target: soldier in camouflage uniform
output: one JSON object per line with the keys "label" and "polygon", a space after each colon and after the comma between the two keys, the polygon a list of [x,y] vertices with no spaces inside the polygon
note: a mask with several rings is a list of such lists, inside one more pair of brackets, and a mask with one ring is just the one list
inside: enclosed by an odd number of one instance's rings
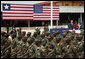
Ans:
{"label": "soldier in camouflage uniform", "polygon": [[46,46],[47,41],[45,37],[43,40],[42,38],[41,45]]}
{"label": "soldier in camouflage uniform", "polygon": [[18,41],[17,38],[14,38],[12,41],[11,46],[11,51],[12,49],[11,53],[12,51],[11,56],[11,58],[17,58],[17,52],[16,54],[17,49],[17,45]]}
{"label": "soldier in camouflage uniform", "polygon": [[1,35],[1,58],[5,58],[4,55],[4,51],[6,47],[5,45],[6,41],[5,32],[2,32]]}
{"label": "soldier in camouflage uniform", "polygon": [[22,44],[21,39],[22,41],[22,36],[18,36],[17,39],[18,40],[16,48],[18,49],[16,49],[17,57],[18,59],[19,57],[20,56],[22,52],[21,53],[22,49]]}
{"label": "soldier in camouflage uniform", "polygon": [[41,44],[40,48],[41,50],[41,58],[45,58],[47,55],[47,51],[46,47]]}
{"label": "soldier in camouflage uniform", "polygon": [[18,35],[21,35],[21,28],[19,28],[18,30],[17,28]]}
{"label": "soldier in camouflage uniform", "polygon": [[[28,48],[29,54],[28,53],[28,58],[32,58],[36,57],[35,51],[35,47],[36,47],[35,41],[31,42],[31,43]],[[30,43],[30,42],[29,41],[29,43]]]}
{"label": "soldier in camouflage uniform", "polygon": [[3,32],[1,32],[1,58],[3,58],[3,53],[5,46],[4,47],[4,42],[5,38],[4,37],[5,33]]}
{"label": "soldier in camouflage uniform", "polygon": [[2,35],[1,42],[1,49],[3,57],[1,58],[10,58],[11,49],[7,49],[11,43],[11,42],[8,38],[8,34],[6,32],[5,35]]}
{"label": "soldier in camouflage uniform", "polygon": [[[22,43],[21,43],[23,48],[22,48],[22,55],[19,57],[26,58],[27,56],[24,55],[25,53],[28,52],[27,50],[28,50],[28,47],[29,47],[28,42],[27,42],[27,37],[24,37],[22,38]],[[24,56],[23,55],[24,55]]]}

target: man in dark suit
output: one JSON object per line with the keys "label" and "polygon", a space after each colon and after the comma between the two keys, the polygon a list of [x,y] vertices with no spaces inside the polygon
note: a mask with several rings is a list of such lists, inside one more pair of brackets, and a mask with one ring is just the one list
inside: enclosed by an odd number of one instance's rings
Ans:
{"label": "man in dark suit", "polygon": [[68,28],[71,30],[73,30],[74,27],[73,20],[70,21],[72,22],[68,24]]}

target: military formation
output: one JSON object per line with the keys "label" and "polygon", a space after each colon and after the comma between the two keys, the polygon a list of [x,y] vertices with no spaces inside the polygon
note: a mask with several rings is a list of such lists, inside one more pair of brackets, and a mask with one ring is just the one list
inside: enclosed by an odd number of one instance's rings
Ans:
{"label": "military formation", "polygon": [[59,31],[53,31],[53,35],[50,35],[49,29],[46,27],[45,26],[43,33],[42,31],[42,35],[39,28],[36,29],[36,32],[34,32],[33,36],[30,31],[29,33],[28,31],[27,35],[25,31],[22,32],[21,29],[19,29],[16,31],[18,34],[17,36],[13,35],[12,34],[12,38],[11,41],[9,37],[10,33],[8,33],[2,32],[1,35],[1,58],[84,58],[84,31],[82,28],[81,31],[80,35],[75,35],[75,31],[71,32],[71,33],[67,31],[63,31],[63,35],[61,36],[59,33]]}

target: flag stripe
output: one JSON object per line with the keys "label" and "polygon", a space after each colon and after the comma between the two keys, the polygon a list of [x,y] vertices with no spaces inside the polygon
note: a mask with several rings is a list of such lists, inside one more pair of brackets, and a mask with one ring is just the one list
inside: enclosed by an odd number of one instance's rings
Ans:
{"label": "flag stripe", "polygon": [[11,5],[20,5],[23,6],[21,5],[30,6],[34,6],[31,4],[12,4],[11,2]]}
{"label": "flag stripe", "polygon": [[32,16],[34,15],[24,14],[4,14],[1,16]]}
{"label": "flag stripe", "polygon": [[25,11],[29,12],[30,11],[34,11],[32,10],[16,10],[12,9],[11,11]]}
{"label": "flag stripe", "polygon": [[34,8],[32,7],[21,7],[11,6],[11,8]]}
{"label": "flag stripe", "polygon": [[18,13],[14,12],[16,13],[12,12],[3,12],[3,14],[12,14],[10,15],[15,14],[23,14],[21,15],[26,14],[32,15],[34,13],[21,13],[23,12],[20,13],[16,12]]}
{"label": "flag stripe", "polygon": [[32,16],[2,16],[5,17],[34,17]]}
{"label": "flag stripe", "polygon": [[[49,16],[33,16],[36,17],[44,17],[42,18],[47,17],[51,17]],[[60,17],[58,16],[52,16],[55,17]]]}
{"label": "flag stripe", "polygon": [[[40,16],[46,17],[44,16],[52,16],[50,15],[37,15],[33,17],[39,17],[37,16],[41,17]],[[56,17],[56,16],[60,16],[58,15],[52,15]]]}
{"label": "flag stripe", "polygon": [[[33,20],[50,20],[50,18],[46,18],[48,19],[44,18],[45,19],[40,18],[36,18]],[[59,18],[55,18],[57,19],[52,19],[55,20],[59,20]]]}
{"label": "flag stripe", "polygon": [[32,19],[2,19],[5,20],[34,20]]}
{"label": "flag stripe", "polygon": [[[50,17],[34,17],[37,18],[44,18],[42,19],[47,18],[52,18]],[[58,17],[52,17],[55,18],[60,18]]]}
{"label": "flag stripe", "polygon": [[33,13],[33,11],[27,11],[29,12],[25,11],[4,11],[2,12],[7,12],[11,13],[9,12],[18,13]]}
{"label": "flag stripe", "polygon": [[5,17],[2,19],[33,19],[33,17]]}
{"label": "flag stripe", "polygon": [[[49,16],[51,15],[49,14],[35,14],[33,15],[39,16],[43,15],[44,16],[50,15]],[[52,14],[54,15],[58,15],[59,17],[59,14]]]}
{"label": "flag stripe", "polygon": [[10,9],[19,10],[34,10],[31,8],[12,8]]}
{"label": "flag stripe", "polygon": [[26,5],[11,5],[11,7],[33,7],[33,4],[32,6],[28,5],[30,6]]}

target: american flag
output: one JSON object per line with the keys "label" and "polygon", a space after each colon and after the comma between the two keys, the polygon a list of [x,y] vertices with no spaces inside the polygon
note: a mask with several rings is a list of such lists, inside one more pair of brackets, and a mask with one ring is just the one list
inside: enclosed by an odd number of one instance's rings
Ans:
{"label": "american flag", "polygon": [[[3,15],[3,20],[50,20],[51,18],[51,6],[48,6],[36,5],[22,4],[13,4],[3,3],[2,8],[3,6],[2,17]],[[53,20],[59,20],[59,6],[53,6]]]}

